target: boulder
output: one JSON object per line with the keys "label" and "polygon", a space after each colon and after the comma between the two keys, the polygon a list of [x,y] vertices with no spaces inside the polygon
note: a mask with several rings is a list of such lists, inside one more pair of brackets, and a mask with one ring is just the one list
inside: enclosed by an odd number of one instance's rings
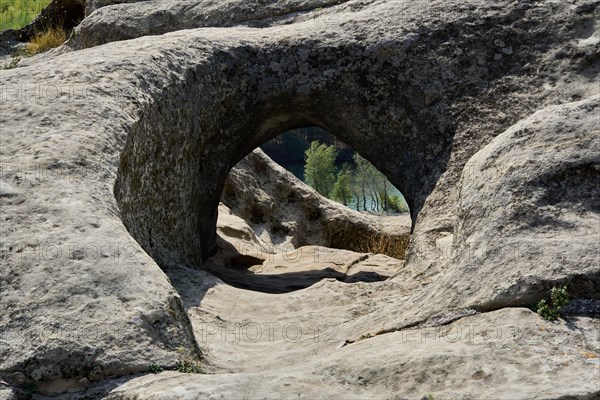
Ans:
{"label": "boulder", "polygon": [[[179,30],[207,27],[231,27],[235,26],[264,27],[275,25],[288,24],[306,17],[322,17],[326,9],[346,2],[342,0],[281,0],[274,2],[267,2],[259,0],[250,0],[242,2],[235,0],[216,1],[212,0],[201,0],[194,2],[183,0],[152,1],[144,0],[88,0],[86,8],[86,18],[77,28],[68,44],[69,48],[78,49],[100,45],[109,42],[136,38],[149,35],[158,35]],[[326,15],[335,21],[335,16]]]}
{"label": "boulder", "polygon": [[[600,206],[600,189],[597,184],[600,179],[600,127],[597,122],[600,111],[600,95],[582,101],[546,108],[515,124],[474,155],[463,168],[454,243],[455,250],[448,269],[440,281],[440,297],[453,298],[454,304],[485,310],[517,305],[526,306],[546,297],[552,286],[568,285],[572,296],[592,297],[600,299],[600,277],[597,248]],[[477,282],[486,282],[485,287],[478,287]]]}
{"label": "boulder", "polygon": [[[422,290],[413,290],[406,298],[398,297],[395,304],[379,315],[365,317],[365,324],[385,325],[378,333],[404,329],[427,319],[437,313],[443,314],[450,310],[475,310],[485,312],[506,307],[534,307],[542,299],[549,300],[551,288],[566,286],[572,299],[600,300],[600,278],[597,260],[598,252],[593,238],[598,236],[598,207],[596,182],[599,176],[598,166],[600,145],[597,123],[600,96],[594,96],[582,101],[548,107],[513,125],[474,155],[464,167],[457,211],[459,224],[452,235],[437,241],[440,253],[421,253],[420,257],[430,256],[425,262],[446,266],[443,271],[420,270],[421,263],[409,258],[403,272],[422,283]],[[397,284],[406,279],[403,275],[393,278]],[[394,315],[392,309],[402,307],[402,313]]]}

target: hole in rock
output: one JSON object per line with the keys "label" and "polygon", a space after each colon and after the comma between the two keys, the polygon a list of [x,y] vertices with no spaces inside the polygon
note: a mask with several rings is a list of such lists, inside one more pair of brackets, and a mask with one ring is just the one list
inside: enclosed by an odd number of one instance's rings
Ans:
{"label": "hole in rock", "polygon": [[218,253],[206,262],[204,268],[233,286],[271,293],[281,293],[305,288],[325,278],[332,278],[345,282],[371,282],[384,280],[392,276],[402,268],[411,230],[411,221],[407,204],[401,192],[378,170],[351,147],[325,130],[317,127],[306,127],[285,132],[263,144],[232,168],[223,188],[217,226]]}

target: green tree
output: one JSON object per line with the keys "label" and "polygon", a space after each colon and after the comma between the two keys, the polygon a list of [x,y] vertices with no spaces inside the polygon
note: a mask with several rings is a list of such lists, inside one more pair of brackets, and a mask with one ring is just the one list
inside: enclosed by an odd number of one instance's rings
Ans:
{"label": "green tree", "polygon": [[371,210],[375,212],[390,211],[401,212],[408,211],[407,205],[401,196],[393,195],[395,188],[383,173],[378,170],[367,160],[355,152],[353,158],[356,168],[353,176],[351,190],[356,200],[356,207],[357,211],[361,211],[361,201],[363,211]]}
{"label": "green tree", "polygon": [[371,175],[370,167],[372,166],[368,161],[357,153],[354,153],[353,158],[355,165],[355,170],[352,188],[354,194],[357,199],[357,211],[360,211],[360,202],[362,199],[363,210],[367,211],[367,195],[369,191]]}
{"label": "green tree", "polygon": [[337,156],[337,152],[334,146],[329,146],[325,144],[321,144],[317,141],[313,141],[305,153],[305,161],[306,159],[304,174],[306,183],[312,187],[323,196],[329,197],[333,189],[333,186],[336,180],[336,172],[335,161]]}
{"label": "green tree", "polygon": [[332,199],[337,201],[341,203],[346,206],[349,204],[352,199],[352,191],[351,186],[352,176],[352,172],[348,164],[344,164],[337,176],[336,182],[334,184],[332,192]]}
{"label": "green tree", "polygon": [[408,212],[408,208],[404,200],[401,196],[397,195],[389,195],[387,201],[388,206],[390,210],[397,212]]}

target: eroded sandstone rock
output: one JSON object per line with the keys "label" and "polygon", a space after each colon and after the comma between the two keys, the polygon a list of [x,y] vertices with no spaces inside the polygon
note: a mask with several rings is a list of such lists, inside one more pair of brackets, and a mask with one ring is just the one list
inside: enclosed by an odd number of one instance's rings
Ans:
{"label": "eroded sandstone rock", "polygon": [[[371,254],[313,245],[302,245],[297,247],[288,242],[284,243],[271,241],[272,235],[268,227],[261,225],[251,227],[246,221],[235,215],[222,203],[219,207],[217,254],[210,259],[201,267],[230,285],[240,288],[269,293],[284,293],[308,287],[324,279],[331,278],[344,282],[373,282],[385,280],[397,274],[404,265],[404,261],[381,254]],[[355,224],[369,222],[369,218],[359,213],[347,213],[343,206],[335,204],[320,196],[311,189],[300,182],[290,181],[291,185],[286,189],[294,191],[296,196],[300,193],[309,193],[312,199],[302,208],[302,200],[280,211],[294,211],[284,215],[294,221],[304,216],[296,214],[319,204],[329,205],[329,211],[336,218],[329,222],[346,221],[347,229],[351,232]],[[242,185],[236,192],[262,198],[265,202],[277,200],[277,194],[266,186],[261,188],[267,191],[261,193],[260,187],[251,187],[256,192],[250,193],[248,185]],[[391,217],[392,220],[400,219],[400,223],[394,221],[399,232],[390,232],[387,240],[393,240],[396,234],[402,241],[408,234],[408,228],[405,224],[406,218]],[[238,165],[235,170],[248,172],[247,165]],[[311,243],[317,243],[323,237],[319,235],[309,239]],[[284,175],[280,167],[273,167],[272,173]],[[374,232],[381,223],[366,226]],[[249,205],[256,205],[243,199],[236,200]],[[349,218],[355,214],[359,216],[359,222]],[[262,233],[266,240],[259,238],[257,232]],[[257,173],[257,177],[268,178],[263,174]],[[320,223],[326,223],[328,219],[322,218]],[[266,209],[275,210],[266,203]],[[319,222],[315,221],[314,226],[319,227]],[[228,184],[234,185],[232,178]],[[290,178],[286,174],[284,179]]]}
{"label": "eroded sandstone rock", "polygon": [[[12,70],[1,70],[1,180],[18,196],[1,196],[2,212],[0,286],[0,377],[13,389],[12,375],[21,373],[42,392],[58,392],[149,369],[151,362],[174,368],[180,356],[179,347],[195,353],[203,324],[220,318],[235,322],[270,321],[275,311],[289,322],[324,320],[339,327],[340,343],[299,346],[282,340],[226,349],[221,340],[204,341],[206,369],[235,374],[146,376],[114,388],[112,397],[170,397],[175,387],[184,397],[215,393],[230,397],[333,397],[389,397],[393,394],[486,397],[499,393],[525,398],[595,397],[599,391],[596,383],[596,319],[579,321],[583,330],[571,330],[561,322],[546,324],[531,337],[539,341],[525,346],[509,336],[491,344],[433,345],[399,340],[402,331],[436,316],[445,321],[472,313],[458,308],[476,307],[482,311],[538,300],[551,285],[572,281],[576,297],[597,297],[597,250],[583,237],[597,235],[596,189],[590,184],[597,177],[593,123],[598,81],[598,2],[388,1],[351,1],[323,12],[335,19],[306,15],[287,24],[258,28],[207,23],[207,28],[185,30],[33,57]],[[373,162],[406,195],[415,225],[407,262],[392,281],[350,284],[324,281],[300,291],[279,295],[239,291],[196,269],[217,250],[217,209],[228,171],[258,145],[284,131],[307,123],[324,127]],[[542,322],[527,310],[507,309],[470,317],[479,324],[503,321]],[[541,247],[532,260],[513,262],[497,250],[532,237]],[[469,258],[463,252],[472,238],[491,245],[491,252]],[[122,24],[143,24],[142,2]],[[477,161],[473,180],[465,179],[468,161]],[[488,171],[510,167],[504,175],[486,179]],[[143,5],[165,9],[167,1],[156,1]],[[125,5],[104,6],[107,15]],[[556,106],[529,118],[536,110]]]}

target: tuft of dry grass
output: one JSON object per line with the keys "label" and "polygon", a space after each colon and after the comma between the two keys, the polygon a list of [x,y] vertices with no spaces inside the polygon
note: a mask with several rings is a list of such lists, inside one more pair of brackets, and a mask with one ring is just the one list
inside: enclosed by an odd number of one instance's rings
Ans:
{"label": "tuft of dry grass", "polygon": [[397,259],[404,260],[410,240],[410,236],[408,235],[396,236],[381,233],[377,234],[374,234],[367,238],[366,243],[366,251],[370,253],[379,254],[383,254]]}
{"label": "tuft of dry grass", "polygon": [[54,27],[56,28],[51,28],[44,32],[39,33],[34,36],[27,45],[26,52],[30,55],[37,54],[59,46],[63,44],[67,39],[65,30],[61,27]]}
{"label": "tuft of dry grass", "polygon": [[361,228],[350,230],[341,230],[336,232],[329,237],[328,247],[351,250],[357,252],[379,254],[383,254],[401,260],[405,260],[405,256],[410,242],[410,233],[395,234]]}
{"label": "tuft of dry grass", "polygon": [[181,347],[176,350],[180,355],[180,359],[176,365],[176,371],[183,373],[202,373],[201,369],[200,356],[199,354],[194,354],[194,352],[183,347]]}

